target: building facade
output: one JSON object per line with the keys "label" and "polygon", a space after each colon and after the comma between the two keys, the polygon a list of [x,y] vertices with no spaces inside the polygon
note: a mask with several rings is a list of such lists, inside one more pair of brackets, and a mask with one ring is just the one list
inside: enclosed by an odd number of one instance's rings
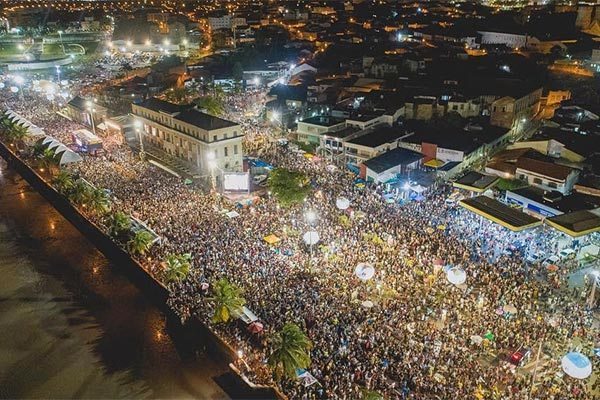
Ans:
{"label": "building facade", "polygon": [[184,161],[202,174],[209,175],[214,167],[222,171],[242,172],[242,142],[243,134],[240,126],[236,123],[212,116],[189,106],[181,106],[157,99],[152,98],[139,105],[133,104],[133,113],[137,121],[141,122],[141,132],[144,142],[157,147],[163,151]]}

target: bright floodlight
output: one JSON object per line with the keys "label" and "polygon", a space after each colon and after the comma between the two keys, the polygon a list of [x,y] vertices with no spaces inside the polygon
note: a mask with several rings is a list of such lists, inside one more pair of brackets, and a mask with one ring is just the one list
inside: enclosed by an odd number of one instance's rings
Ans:
{"label": "bright floodlight", "polygon": [[410,188],[411,187],[409,182],[407,182],[403,185],[403,189],[405,190],[409,190]]}
{"label": "bright floodlight", "polygon": [[134,122],[134,126],[137,128],[141,128],[142,126],[142,122],[139,120],[135,120]]}
{"label": "bright floodlight", "polygon": [[25,80],[22,76],[19,75],[14,77],[14,81],[16,84],[21,85],[23,84]]}
{"label": "bright floodlight", "polygon": [[170,45],[170,43],[169,39],[165,39],[164,41],[164,45],[166,45],[166,46]]}
{"label": "bright floodlight", "polygon": [[273,121],[279,119],[279,113],[277,111],[273,111],[272,113],[271,120]]}
{"label": "bright floodlight", "polygon": [[311,210],[308,210],[305,215],[307,222],[312,223],[316,221],[317,216],[315,212]]}

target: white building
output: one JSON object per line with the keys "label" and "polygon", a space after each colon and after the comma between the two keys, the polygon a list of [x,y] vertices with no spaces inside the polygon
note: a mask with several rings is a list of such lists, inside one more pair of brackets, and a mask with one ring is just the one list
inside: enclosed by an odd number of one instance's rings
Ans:
{"label": "white building", "polygon": [[216,16],[209,16],[208,21],[210,29],[213,31],[220,29],[231,29],[233,25],[232,24],[232,16],[228,14]]}
{"label": "white building", "polygon": [[565,195],[571,193],[573,187],[576,182],[579,175],[579,171],[575,169],[565,166],[546,161],[523,157],[517,161],[515,174],[516,178],[525,181],[531,185],[547,191],[556,191]]}
{"label": "white building", "polygon": [[525,47],[528,41],[528,37],[526,34],[516,33],[501,32],[491,31],[477,31],[481,36],[481,43],[484,44],[506,45],[507,47],[514,48],[521,48]]}
{"label": "white building", "polygon": [[242,171],[242,142],[243,134],[240,126],[233,122],[212,116],[189,106],[178,105],[154,98],[150,98],[140,105],[133,104],[132,109],[137,120],[141,122],[141,131],[145,143],[155,146],[167,153],[183,160],[203,174],[210,175],[213,161],[215,166],[222,171]]}

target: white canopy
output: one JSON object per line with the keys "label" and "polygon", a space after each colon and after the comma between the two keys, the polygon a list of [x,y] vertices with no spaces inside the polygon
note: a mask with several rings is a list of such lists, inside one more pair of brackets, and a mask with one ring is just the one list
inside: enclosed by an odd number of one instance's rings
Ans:
{"label": "white canopy", "polygon": [[[83,160],[81,156],[71,150],[68,149],[59,154],[61,154],[59,162],[61,165],[73,163],[77,162],[81,162]],[[57,155],[60,153],[56,153]]]}
{"label": "white canopy", "polygon": [[587,378],[591,375],[592,371],[592,365],[588,357],[580,353],[576,352],[567,353],[562,359],[561,363],[563,371],[569,376],[578,379],[583,379]]}
{"label": "white canopy", "polygon": [[338,197],[336,201],[336,207],[341,210],[346,210],[350,205],[350,200],[344,197]]}
{"label": "white canopy", "polygon": [[452,267],[454,268],[450,268],[447,272],[447,278],[449,282],[457,286],[462,284],[465,283],[466,279],[466,272],[460,268],[456,267]]}
{"label": "white canopy", "polygon": [[27,128],[27,134],[30,136],[40,136],[44,134],[42,129],[38,127],[25,118],[21,116],[15,112],[11,110],[6,110],[5,114],[9,119],[15,123]]}
{"label": "white canopy", "polygon": [[355,274],[360,280],[365,281],[372,279],[375,273],[375,269],[373,265],[365,263],[359,263],[356,267],[354,272]]}
{"label": "white canopy", "polygon": [[309,245],[313,245],[319,242],[320,238],[318,232],[314,231],[308,231],[303,235],[303,239],[306,244]]}

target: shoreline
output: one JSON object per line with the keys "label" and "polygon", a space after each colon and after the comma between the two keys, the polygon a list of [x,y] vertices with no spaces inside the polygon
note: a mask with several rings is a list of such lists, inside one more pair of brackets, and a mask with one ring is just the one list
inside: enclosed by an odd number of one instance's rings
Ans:
{"label": "shoreline", "polygon": [[116,265],[123,268],[118,271],[123,272],[128,279],[164,313],[170,317],[175,317],[176,322],[207,341],[207,350],[223,357],[238,386],[244,387],[250,398],[271,399],[288,399],[276,387],[254,384],[233,364],[238,359],[236,351],[220,336],[198,318],[190,319],[184,326],[167,303],[169,294],[167,288],[150,274],[127,252],[119,246],[94,223],[87,218],[62,195],[49,184],[23,160],[0,140],[0,156],[5,160],[9,167],[14,170],[54,208],[101,252],[108,259]]}

